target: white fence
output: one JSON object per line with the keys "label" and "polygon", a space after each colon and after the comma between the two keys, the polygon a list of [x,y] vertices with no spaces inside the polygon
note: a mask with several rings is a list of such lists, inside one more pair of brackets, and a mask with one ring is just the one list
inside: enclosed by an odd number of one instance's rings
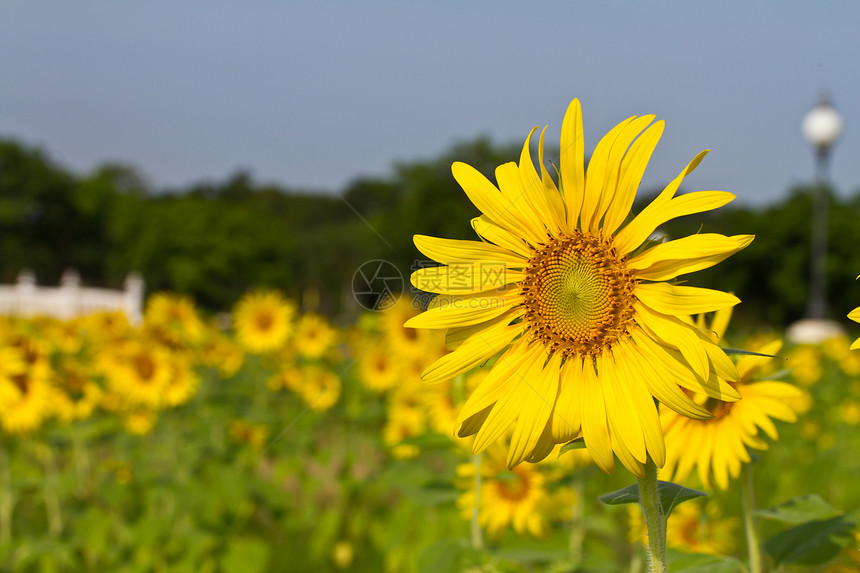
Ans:
{"label": "white fence", "polygon": [[31,271],[25,270],[19,274],[16,285],[0,285],[0,315],[30,316],[45,315],[65,319],[105,311],[123,311],[131,324],[139,324],[142,319],[142,310],[144,285],[142,277],[137,273],[130,273],[125,280],[124,291],[81,287],[80,276],[76,271],[68,270],[62,275],[60,287],[42,287],[36,285],[35,276]]}

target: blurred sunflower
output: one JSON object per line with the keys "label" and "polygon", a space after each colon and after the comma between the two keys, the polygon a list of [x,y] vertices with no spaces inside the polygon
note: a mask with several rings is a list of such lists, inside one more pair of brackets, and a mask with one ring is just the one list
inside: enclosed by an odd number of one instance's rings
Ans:
{"label": "blurred sunflower", "polygon": [[140,436],[145,435],[152,431],[158,419],[158,413],[154,410],[143,407],[136,407],[125,413],[123,421],[126,431],[131,434]]}
{"label": "blurred sunflower", "polygon": [[160,292],[149,297],[144,314],[144,325],[148,328],[155,330],[169,343],[178,345],[185,344],[193,344],[199,342],[205,333],[205,327],[199,317],[193,301],[187,297],[170,293]]}
{"label": "blurred sunflower", "polygon": [[369,348],[360,354],[358,365],[359,378],[365,387],[374,392],[383,392],[393,387],[399,379],[400,370],[397,362],[391,352],[381,344],[373,343]]}
{"label": "blurred sunflower", "polygon": [[[797,387],[781,381],[771,380],[758,381],[760,372],[772,359],[767,356],[747,355],[737,362],[739,381],[730,383],[744,399],[733,403],[721,401],[700,393],[693,394],[693,400],[711,413],[714,417],[703,420],[692,420],[665,408],[660,414],[664,429],[666,448],[666,463],[662,473],[663,479],[684,482],[695,466],[702,483],[709,487],[713,480],[720,489],[728,489],[729,478],[737,479],[743,464],[751,461],[747,448],[767,449],[768,445],[759,432],[775,440],[779,436],[772,419],[795,423],[798,415],[809,407],[809,396]],[[755,350],[762,354],[775,355],[781,349],[782,341],[775,340]]]}
{"label": "blurred sunflower", "polygon": [[341,395],[341,382],[339,377],[328,369],[315,365],[310,365],[299,368],[300,376],[298,388],[294,388],[308,407],[313,411],[320,412],[328,410],[336,404]]}
{"label": "blurred sunflower", "polygon": [[[553,499],[547,489],[547,480],[539,465],[520,465],[509,471],[505,469],[506,453],[500,442],[488,447],[481,459],[480,470],[482,479],[480,493],[478,497],[478,522],[487,532],[490,537],[498,539],[509,526],[518,534],[540,537],[548,532],[548,516],[555,508],[552,503]],[[469,489],[458,498],[457,504],[464,518],[470,518],[476,501],[476,493],[474,476],[477,469],[473,462],[458,465],[457,474],[462,484],[469,484]]]}
{"label": "blurred sunflower", "polygon": [[617,126],[597,144],[585,172],[580,101],[574,100],[566,113],[561,132],[560,191],[544,167],[542,133],[539,148],[540,176],[534,168],[527,138],[518,164],[510,162],[495,169],[498,188],[471,166],[455,162],[452,174],[482,214],[471,222],[481,241],[450,240],[416,235],[414,241],[421,253],[448,266],[423,268],[412,274],[412,283],[421,290],[440,293],[424,313],[405,322],[405,327],[447,329],[449,346],[456,348],[424,371],[425,382],[444,380],[469,370],[502,353],[485,382],[468,398],[457,421],[460,436],[475,434],[474,452],[482,451],[514,427],[506,466],[543,459],[555,445],[582,434],[596,463],[607,472],[615,470],[613,452],[630,471],[641,477],[648,455],[661,467],[666,453],[654,399],[686,416],[708,418],[711,414],[688,397],[680,388],[704,392],[715,399],[736,400],[740,395],[723,380],[738,380],[734,365],[712,341],[680,317],[730,307],[740,301],[731,294],[709,289],[675,285],[665,281],[712,266],[751,243],[751,235],[699,234],[655,245],[648,241],[658,226],[673,218],[716,209],[735,198],[731,193],[706,191],[674,196],[681,182],[702,160],[704,152],[696,156],[650,205],[625,225],[647,162],[663,130],[662,121],[649,126],[655,116],[632,117]]}
{"label": "blurred sunflower", "polygon": [[182,359],[175,358],[170,362],[171,376],[170,380],[164,391],[164,404],[169,407],[176,407],[186,403],[193,397],[197,390],[200,381],[190,362]]}
{"label": "blurred sunflower", "polygon": [[171,382],[173,374],[168,351],[156,345],[148,344],[142,340],[132,340],[118,348],[106,352],[100,359],[101,367],[113,392],[129,405],[135,407],[158,408],[163,404],[165,392]]}
{"label": "blurred sunflower", "polygon": [[405,327],[405,322],[418,314],[417,310],[404,296],[396,304],[381,313],[380,323],[387,342],[391,344],[391,351],[400,356],[409,356],[424,353],[425,345],[420,331],[414,328]]}
{"label": "blurred sunflower", "polygon": [[254,353],[266,353],[275,351],[285,344],[293,328],[292,320],[296,310],[293,305],[284,299],[278,291],[257,291],[245,295],[236,306],[233,317],[238,341],[244,348]]}
{"label": "blurred sunflower", "polygon": [[52,390],[48,380],[51,374],[50,368],[44,363],[38,363],[19,373],[0,378],[0,425],[5,432],[12,434],[21,434],[28,433],[38,428],[48,416],[51,410]]}
{"label": "blurred sunflower", "polygon": [[[741,524],[740,517],[723,517],[722,512],[717,504],[713,502],[701,503],[697,500],[692,500],[677,505],[668,517],[666,546],[687,552],[717,555],[730,555],[735,547],[735,535]],[[629,505],[628,514],[630,526],[630,541],[638,541],[647,546],[647,530],[641,518],[642,514],[639,505]]]}
{"label": "blurred sunflower", "polygon": [[299,319],[294,338],[294,343],[297,353],[306,358],[314,359],[322,357],[336,341],[337,332],[323,316],[313,313],[306,313]]}
{"label": "blurred sunflower", "polygon": [[63,421],[83,420],[89,418],[100,402],[102,397],[102,389],[95,380],[90,368],[78,359],[70,358],[65,358],[58,363],[53,375],[54,387],[54,396],[52,400],[52,410]]}
{"label": "blurred sunflower", "polygon": [[238,372],[245,360],[245,356],[243,351],[240,346],[230,339],[218,333],[210,333],[200,352],[202,364],[218,369],[219,373],[223,379],[227,379],[231,378]]}

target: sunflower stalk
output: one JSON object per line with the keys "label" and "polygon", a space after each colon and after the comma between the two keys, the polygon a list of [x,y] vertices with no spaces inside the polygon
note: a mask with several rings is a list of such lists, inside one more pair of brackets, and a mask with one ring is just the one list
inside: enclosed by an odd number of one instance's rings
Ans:
{"label": "sunflower stalk", "polygon": [[649,456],[644,467],[644,476],[638,479],[640,503],[643,511],[647,527],[650,570],[653,573],[668,573],[665,563],[666,533],[666,526],[667,518],[663,513],[659,498],[657,478],[657,466]]}
{"label": "sunflower stalk", "polygon": [[754,481],[753,479],[751,463],[746,463],[743,468],[743,475],[741,481],[741,491],[742,497],[744,525],[748,549],[749,563],[750,573],[763,573],[761,543],[754,513],[755,509]]}

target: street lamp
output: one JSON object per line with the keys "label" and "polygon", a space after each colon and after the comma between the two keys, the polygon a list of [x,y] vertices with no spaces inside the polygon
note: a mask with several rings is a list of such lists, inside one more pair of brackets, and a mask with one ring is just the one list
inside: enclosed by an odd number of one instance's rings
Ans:
{"label": "street lamp", "polygon": [[827,191],[829,153],[842,131],[842,119],[830,102],[828,95],[821,95],[815,107],[803,118],[802,131],[807,141],[813,146],[815,153],[815,187],[814,191],[810,272],[810,294],[808,302],[807,317],[813,319],[825,319],[827,314],[826,287],[826,272],[828,200]]}
{"label": "street lamp", "polygon": [[815,155],[815,182],[813,194],[812,232],[810,260],[810,290],[807,309],[807,317],[791,326],[788,333],[789,338],[798,343],[817,343],[842,333],[842,328],[836,323],[827,319],[826,274],[828,199],[827,188],[830,151],[842,132],[842,119],[831,103],[829,97],[822,93],[817,103],[804,117],[801,125],[803,135],[813,148]]}

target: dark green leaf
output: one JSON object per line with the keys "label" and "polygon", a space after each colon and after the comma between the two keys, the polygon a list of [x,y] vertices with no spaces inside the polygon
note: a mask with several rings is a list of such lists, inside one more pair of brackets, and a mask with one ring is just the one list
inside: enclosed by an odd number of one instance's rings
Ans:
{"label": "dark green leaf", "polygon": [[585,449],[586,445],[583,437],[578,437],[562,446],[559,452],[559,456],[564,453],[571,450],[580,449]]}
{"label": "dark green leaf", "polygon": [[817,494],[808,494],[793,498],[785,502],[766,509],[757,510],[756,514],[761,517],[792,524],[800,524],[815,520],[824,520],[837,516],[842,513],[830,505]]}
{"label": "dark green leaf", "polygon": [[729,348],[722,348],[725,354],[730,355],[749,355],[765,357],[774,358],[780,358],[786,360],[788,360],[784,358],[779,356],[755,352],[741,349]]}
{"label": "dark green leaf", "polygon": [[851,541],[853,531],[857,524],[857,518],[849,515],[841,515],[829,519],[807,522],[783,531],[775,535],[765,543],[765,548],[774,561],[775,566],[792,563],[804,565],[818,565],[826,562],[838,554],[841,549]]}
{"label": "dark green leaf", "polygon": [[[664,515],[668,517],[674,507],[684,501],[698,497],[706,496],[707,494],[703,492],[678,485],[671,482],[658,481],[658,494]],[[639,503],[639,489],[638,484],[633,484],[629,486],[611,493],[600,496],[599,500],[609,505],[617,505],[633,503]]]}

